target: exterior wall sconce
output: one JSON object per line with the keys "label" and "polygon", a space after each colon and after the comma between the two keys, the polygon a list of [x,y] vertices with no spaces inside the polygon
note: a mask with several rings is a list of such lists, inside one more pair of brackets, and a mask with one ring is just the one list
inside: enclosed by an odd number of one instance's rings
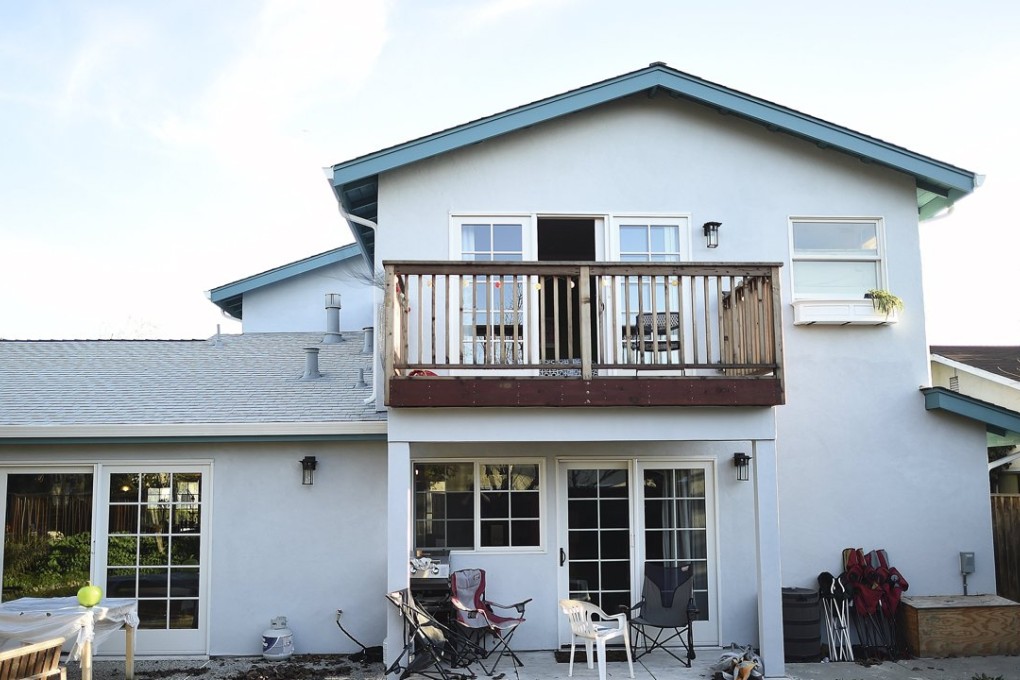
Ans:
{"label": "exterior wall sconce", "polygon": [[307,485],[309,486],[313,484],[314,471],[317,465],[317,460],[315,456],[306,456],[299,461],[302,468],[302,485]]}
{"label": "exterior wall sconce", "polygon": [[744,453],[735,453],[733,456],[733,463],[736,470],[736,477],[738,481],[749,481],[749,463],[752,457]]}
{"label": "exterior wall sconce", "polygon": [[720,222],[706,222],[703,226],[703,231],[706,238],[706,244],[708,248],[717,248],[719,244],[719,237],[718,230],[722,223]]}

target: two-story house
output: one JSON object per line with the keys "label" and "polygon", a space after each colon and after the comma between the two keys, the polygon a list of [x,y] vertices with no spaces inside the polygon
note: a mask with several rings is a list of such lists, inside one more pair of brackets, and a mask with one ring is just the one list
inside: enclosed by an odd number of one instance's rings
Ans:
{"label": "two-story house", "polygon": [[[543,603],[517,638],[526,647],[548,647],[566,641],[565,626],[552,603],[581,589],[610,610],[635,598],[644,561],[681,560],[697,564],[698,644],[756,640],[774,665],[781,656],[781,585],[811,585],[820,571],[838,571],[843,547],[885,547],[918,591],[956,592],[960,549],[984,556],[976,590],[992,591],[983,426],[927,413],[917,387],[928,384],[918,224],[976,188],[974,173],[658,64],[337,164],[330,178],[342,211],[373,269],[385,274],[377,390],[388,410],[388,574],[391,588],[407,580],[402,557],[416,549],[454,549],[456,563],[485,567],[496,582]],[[905,304],[903,312],[879,312],[865,294],[872,289],[892,290]],[[748,458],[750,480],[739,482],[735,462]]]}
{"label": "two-story house", "polygon": [[[85,571],[109,592],[138,597],[144,611],[139,654],[252,654],[270,617],[287,614],[299,652],[355,651],[334,625],[336,608],[357,637],[397,653],[403,630],[381,595],[408,584],[408,559],[416,550],[449,549],[452,568],[484,567],[494,599],[533,598],[514,646],[550,650],[569,640],[556,600],[581,593],[609,610],[637,600],[645,561],[681,561],[695,564],[696,645],[759,644],[769,677],[783,675],[782,587],[812,585],[821,571],[838,571],[844,547],[885,548],[916,594],[956,594],[959,550],[976,553],[971,592],[994,592],[984,423],[928,410],[918,387],[930,385],[919,247],[919,223],[975,189],[973,172],[654,63],[644,68],[329,167],[330,183],[357,244],[213,289],[210,299],[245,323],[243,335],[170,342],[1,342],[0,488],[6,499],[5,539],[16,502],[39,507],[80,487],[94,548]],[[871,289],[891,290],[905,309],[886,315],[864,296]],[[4,598],[15,562],[10,549],[4,555]],[[298,461],[317,463],[304,485]]]}

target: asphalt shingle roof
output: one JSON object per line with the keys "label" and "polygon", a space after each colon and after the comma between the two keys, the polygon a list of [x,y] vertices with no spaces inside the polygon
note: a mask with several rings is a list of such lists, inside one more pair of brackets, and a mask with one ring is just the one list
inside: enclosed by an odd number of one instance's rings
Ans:
{"label": "asphalt shingle roof", "polygon": [[931,353],[1004,377],[1014,380],[1020,380],[1020,346],[946,346],[930,346]]}
{"label": "asphalt shingle roof", "polygon": [[[0,425],[69,425],[227,423],[311,423],[385,420],[385,413],[377,412],[375,403],[364,403],[372,394],[372,355],[363,353],[363,332],[344,332],[345,342],[327,345],[321,344],[323,333],[261,333],[221,336],[207,340],[138,340],[0,341]],[[302,381],[306,361],[305,347],[319,347],[319,368],[323,378]],[[359,368],[364,370],[365,386],[359,386]]]}

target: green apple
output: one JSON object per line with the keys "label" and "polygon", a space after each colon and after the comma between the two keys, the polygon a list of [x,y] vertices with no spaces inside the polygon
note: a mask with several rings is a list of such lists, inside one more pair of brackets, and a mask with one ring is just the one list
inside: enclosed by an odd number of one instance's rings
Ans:
{"label": "green apple", "polygon": [[102,589],[95,585],[89,584],[79,589],[77,593],[77,598],[80,604],[85,607],[91,607],[99,603],[102,598]]}

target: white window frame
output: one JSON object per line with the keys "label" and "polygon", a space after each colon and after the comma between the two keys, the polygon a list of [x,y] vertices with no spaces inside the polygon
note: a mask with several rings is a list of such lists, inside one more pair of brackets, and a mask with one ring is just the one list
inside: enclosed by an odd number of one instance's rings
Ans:
{"label": "white window frame", "polygon": [[691,215],[681,213],[620,213],[610,216],[609,247],[611,260],[618,262],[622,260],[620,231],[622,226],[627,226],[643,223],[651,225],[674,225],[678,226],[677,262],[689,262],[692,258]]}
{"label": "white window frame", "polygon": [[[546,547],[547,510],[546,506],[549,481],[544,458],[501,457],[490,459],[452,458],[435,459],[431,458],[411,460],[411,477],[413,486],[415,466],[420,465],[468,463],[473,465],[473,507],[472,535],[473,548],[455,547],[449,548],[452,552],[463,553],[509,553],[516,554],[544,552]],[[539,477],[538,502],[539,541],[537,545],[486,547],[481,545],[481,491],[479,470],[481,465],[536,465]],[[415,549],[435,549],[416,545],[417,521],[415,491],[412,485],[412,526],[411,539]]]}
{"label": "white window frame", "polygon": [[521,259],[525,261],[534,260],[537,246],[537,238],[534,215],[529,213],[517,213],[509,212],[503,213],[496,212],[492,213],[451,213],[449,223],[449,259],[453,261],[463,261],[463,248],[462,229],[464,225],[479,223],[507,223],[520,224],[522,232],[522,246]]}
{"label": "white window frame", "polygon": [[[798,292],[796,278],[796,262],[871,262],[876,264],[876,288],[886,288],[886,257],[884,220],[879,217],[844,217],[794,216],[789,219],[788,233],[791,262],[791,281],[794,300],[856,300],[863,299],[863,295],[866,291],[862,290],[860,296],[850,295],[838,295]],[[873,257],[857,253],[849,253],[842,255],[832,250],[823,254],[798,253],[795,246],[794,233],[795,225],[800,223],[843,224],[866,223],[875,225],[876,241],[876,253]]]}

